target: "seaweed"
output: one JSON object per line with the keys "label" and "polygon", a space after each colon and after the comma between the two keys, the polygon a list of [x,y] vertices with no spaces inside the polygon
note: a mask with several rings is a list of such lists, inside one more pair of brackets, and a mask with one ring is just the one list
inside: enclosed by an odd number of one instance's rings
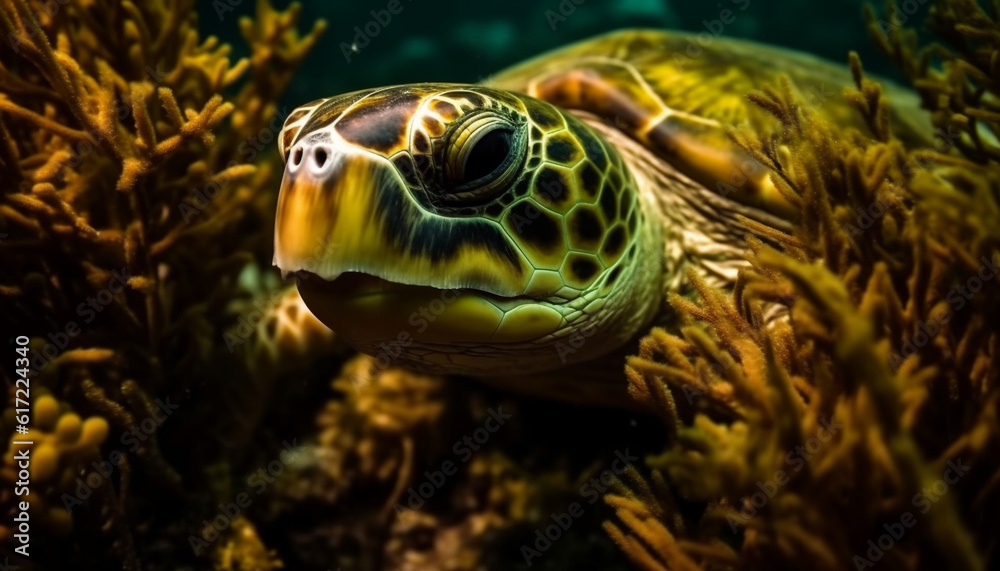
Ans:
{"label": "seaweed", "polygon": [[[0,5],[0,229],[5,234],[1,242],[0,315],[31,338],[30,380],[36,401],[32,430],[48,430],[53,398],[64,411],[53,435],[35,439],[31,515],[35,525],[32,562],[138,568],[161,537],[185,541],[186,522],[150,515],[146,507],[169,498],[187,509],[215,501],[214,495],[186,491],[186,485],[211,479],[203,465],[237,466],[217,438],[196,447],[190,463],[165,455],[165,443],[192,441],[201,432],[214,433],[230,418],[216,405],[243,384],[244,390],[274,382],[277,375],[254,368],[255,350],[232,356],[223,334],[236,325],[240,303],[260,295],[261,284],[246,283],[247,272],[270,262],[261,258],[270,240],[270,228],[280,159],[266,143],[275,137],[283,119],[276,101],[325,26],[321,21],[304,37],[296,31],[300,6],[276,12],[266,0],[257,2],[257,18],[240,21],[251,57],[232,62],[229,47],[213,37],[200,39],[193,0],[112,3],[5,0]],[[0,509],[5,515],[0,541],[11,546],[14,506],[13,444],[5,454]],[[244,374],[217,382],[206,362],[243,369]],[[87,444],[71,444],[79,415],[92,417],[83,423]],[[64,506],[73,517],[46,521],[46,506]],[[50,439],[69,443],[72,452],[51,459]],[[5,410],[3,437],[15,440],[12,408]],[[4,367],[3,376],[13,401],[15,372]],[[102,422],[105,444],[86,428]],[[202,423],[171,422],[171,415],[206,420]]]}
{"label": "seaweed", "polygon": [[[895,136],[887,111],[893,104],[876,81],[867,78],[855,53],[849,58],[856,85],[843,94],[869,126],[864,133],[835,125],[780,86],[749,94],[749,100],[774,116],[781,124],[773,133],[731,132],[733,140],[772,171],[776,187],[800,207],[799,222],[790,234],[750,222],[746,256],[749,265],[730,292],[711,288],[692,275],[696,300],[672,294],[670,302],[684,320],[678,334],[654,329],[627,364],[631,395],[658,413],[673,441],[663,453],[648,458],[649,478],[633,470],[605,500],[617,513],[604,527],[635,565],[643,569],[734,569],[791,568],[840,569],[993,568],[997,563],[995,510],[1000,506],[1000,385],[995,357],[1000,337],[997,276],[1000,253],[995,215],[1000,199],[1000,170],[995,163],[995,68],[1000,52],[1000,24],[971,1],[936,1],[928,21],[952,49],[936,45],[918,51],[915,33],[900,28],[891,2],[887,21],[868,13],[874,36],[911,78],[937,128],[934,147],[907,146]],[[931,55],[944,60],[942,69],[930,65]]]}
{"label": "seaweed", "polygon": [[[663,442],[631,413],[580,409],[520,397],[514,403],[486,388],[388,367],[362,355],[340,364],[347,352],[266,266],[280,161],[271,144],[286,113],[277,101],[325,26],[298,34],[298,4],[278,12],[265,0],[257,2],[257,18],[239,22],[251,56],[232,62],[230,47],[199,34],[192,0],[108,3],[0,0],[0,315],[31,338],[33,559],[16,561],[19,567],[275,569],[290,566],[365,568],[496,568],[522,561],[525,546],[571,504],[619,441],[644,449]],[[605,539],[576,524],[548,566],[595,565],[613,540],[634,566],[645,569],[882,568],[986,569],[997,565],[995,513],[1000,506],[997,267],[1000,263],[1000,169],[997,11],[968,0],[936,1],[927,23],[942,41],[921,48],[891,2],[884,18],[867,11],[874,40],[912,81],[936,130],[931,147],[903,140],[888,111],[900,104],[850,56],[855,87],[842,94],[862,118],[863,130],[846,129],[796,99],[787,82],[748,95],[748,101],[773,115],[778,126],[771,132],[731,131],[732,140],[773,172],[775,186],[800,212],[789,234],[747,220],[747,268],[732,289],[718,290],[690,274],[695,294],[669,296],[682,327],[652,330],[625,366],[632,397],[657,418],[668,448],[625,470],[615,489],[586,517],[604,522]],[[466,460],[459,474],[414,509],[410,491],[454,456],[454,437],[475,432],[498,399],[516,416],[488,448]],[[13,547],[17,445],[10,443],[0,467],[0,544]],[[226,517],[249,472],[279,458],[280,473],[251,507]],[[0,437],[16,441],[14,409],[8,406],[0,419]],[[12,402],[15,373],[0,365]]]}

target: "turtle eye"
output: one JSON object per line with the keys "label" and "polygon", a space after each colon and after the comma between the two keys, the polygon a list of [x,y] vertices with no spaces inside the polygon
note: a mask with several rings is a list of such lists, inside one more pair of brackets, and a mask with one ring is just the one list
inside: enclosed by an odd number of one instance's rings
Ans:
{"label": "turtle eye", "polygon": [[513,129],[505,126],[496,126],[498,127],[481,129],[479,134],[474,135],[477,139],[468,143],[464,146],[460,160],[464,167],[463,178],[467,181],[476,181],[492,176],[502,167],[509,157],[514,133]]}
{"label": "turtle eye", "polygon": [[444,201],[466,204],[478,204],[488,201],[503,192],[516,178],[523,160],[525,149],[521,130],[507,119],[491,113],[484,113],[470,117],[457,128],[449,141],[444,167]]}

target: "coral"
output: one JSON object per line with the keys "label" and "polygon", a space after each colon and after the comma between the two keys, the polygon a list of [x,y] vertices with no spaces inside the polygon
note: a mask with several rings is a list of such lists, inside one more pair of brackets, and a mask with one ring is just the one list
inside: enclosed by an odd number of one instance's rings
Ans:
{"label": "coral", "polygon": [[[99,448],[98,459],[120,451],[125,459],[94,498],[73,510],[73,547],[55,550],[44,532],[65,530],[65,525],[35,530],[42,564],[73,565],[60,558],[77,557],[102,567],[138,568],[137,549],[157,549],[154,541],[133,541],[135,535],[161,538],[177,535],[180,544],[193,527],[186,521],[154,518],[143,507],[163,496],[194,514],[214,502],[209,465],[236,469],[221,442],[233,422],[259,423],[259,416],[245,419],[221,406],[235,390],[268,392],[281,371],[254,369],[255,348],[237,356],[225,346],[224,333],[236,325],[238,305],[261,293],[240,280],[247,268],[271,263],[267,255],[280,161],[271,144],[284,119],[276,100],[324,28],[322,21],[303,37],[296,30],[299,6],[276,12],[266,0],[257,1],[257,18],[240,20],[241,30],[250,47],[250,58],[232,62],[229,47],[212,37],[200,39],[193,0],[100,3],[1,0],[0,8],[0,182],[0,258],[6,270],[0,281],[0,315],[31,338],[32,390],[50,393],[79,415],[101,415],[111,436]],[[56,486],[37,489],[47,505],[61,505]],[[61,478],[76,457],[61,455],[53,478]],[[179,442],[194,443],[185,454],[164,454]],[[2,512],[12,510],[11,497],[3,491]],[[216,366],[233,373],[220,380]],[[182,482],[195,484],[196,493],[185,491]],[[9,387],[13,385],[12,371],[3,370]],[[44,413],[33,426],[44,431]]]}
{"label": "coral", "polygon": [[[604,527],[635,565],[643,569],[745,569],[809,567],[819,569],[994,568],[997,561],[995,511],[1000,504],[1000,457],[1000,382],[995,357],[1000,337],[997,270],[1000,254],[993,217],[1000,202],[1000,174],[978,120],[993,116],[984,90],[949,90],[931,107],[937,119],[967,125],[961,136],[936,148],[906,146],[894,136],[880,86],[865,77],[858,56],[850,57],[857,88],[843,93],[866,119],[868,132],[846,130],[799,103],[782,86],[751,94],[750,99],[782,122],[776,133],[732,132],[735,141],[774,172],[775,185],[800,209],[799,223],[790,235],[752,224],[746,254],[752,268],[742,272],[732,292],[714,290],[691,275],[697,298],[670,297],[685,323],[677,335],[654,329],[626,366],[633,396],[658,412],[674,442],[665,452],[648,460],[653,472],[648,481],[633,470],[605,500],[617,513]],[[1000,29],[967,1],[936,2],[931,21],[961,23],[951,28],[975,61],[951,59],[943,76],[930,70],[925,59],[904,68],[944,81],[984,80],[974,70],[988,62],[977,44],[994,46]]]}
{"label": "coral", "polygon": [[283,564],[275,557],[275,553],[267,549],[259,537],[253,526],[242,516],[232,522],[233,532],[222,548],[217,553],[217,561],[215,567],[216,571],[270,571],[283,568]]}
{"label": "coral", "polygon": [[[5,485],[4,495],[15,489],[15,482],[20,480],[16,453],[26,453],[30,459],[29,471],[31,487],[27,495],[17,499],[29,503],[29,514],[35,519],[64,537],[72,530],[70,513],[61,502],[53,506],[45,498],[58,498],[64,493],[72,493],[80,471],[86,468],[91,461],[99,460],[99,448],[108,435],[108,422],[98,415],[83,420],[76,414],[67,410],[52,395],[38,395],[33,404],[33,425],[26,434],[14,434],[9,439],[9,448],[4,456],[0,477]],[[5,428],[12,428],[14,409],[8,409],[5,420]],[[0,537],[10,542],[12,531],[0,526]],[[33,444],[19,444],[15,442],[30,442]]]}
{"label": "coral", "polygon": [[391,485],[394,492],[386,500],[386,514],[401,496],[403,484],[408,481],[416,458],[418,442],[432,440],[430,432],[441,417],[444,405],[442,398],[443,378],[410,373],[396,368],[381,369],[373,357],[359,356],[348,362],[332,387],[346,398],[328,403],[319,420],[320,429],[318,444],[325,452],[316,459],[337,486],[346,488],[361,482],[379,482]]}
{"label": "coral", "polygon": [[402,510],[394,521],[386,547],[386,568],[405,570],[438,569],[474,569],[499,558],[498,549],[490,545],[491,536],[521,528],[542,527],[552,522],[544,519],[540,507],[554,503],[553,499],[569,495],[574,488],[566,471],[560,470],[532,474],[499,451],[474,455],[469,462],[468,477],[450,495],[453,508],[444,513],[427,510]]}
{"label": "coral", "polygon": [[[994,3],[988,3],[989,12],[973,0],[950,0],[934,2],[925,25],[939,41],[920,47],[915,30],[904,27],[905,15],[893,1],[887,2],[885,18],[880,18],[870,6],[865,11],[871,35],[877,46],[907,75],[922,98],[924,107],[929,110],[936,126],[962,154],[977,162],[1000,161],[1000,99],[1000,86],[997,82],[1000,72],[997,56],[1000,51],[1000,28],[997,24],[1000,8]],[[940,60],[941,66],[931,64]]]}
{"label": "coral", "polygon": [[[455,456],[453,444],[482,427],[491,390],[395,369],[363,355],[342,365],[336,339],[267,268],[280,159],[272,143],[286,114],[278,99],[326,25],[300,36],[296,3],[283,12],[259,0],[256,18],[239,21],[250,56],[233,62],[229,45],[199,35],[193,0],[122,2],[0,0],[0,316],[31,338],[33,404],[30,434],[15,437],[10,406],[3,413],[0,438],[32,437],[33,558],[22,568],[334,568],[508,568],[523,561],[519,548],[582,495],[582,484],[627,445],[638,455],[663,442],[640,418],[615,410],[598,413],[522,398],[510,409],[516,417],[415,510],[408,506],[410,490]],[[936,1],[929,22],[943,42],[922,48],[897,16],[870,17],[875,40],[912,80],[938,132],[926,146],[902,139],[887,110],[896,105],[851,57],[856,88],[844,94],[863,119],[868,131],[845,130],[797,102],[785,84],[749,96],[781,123],[774,133],[731,133],[744,150],[775,171],[775,184],[801,215],[791,235],[751,223],[746,270],[732,291],[717,291],[691,276],[697,295],[670,298],[684,325],[679,331],[653,330],[627,365],[631,394],[662,422],[670,445],[641,468],[629,467],[611,493],[550,552],[544,566],[601,566],[611,543],[584,528],[614,511],[604,529],[635,566],[646,569],[865,568],[987,569],[997,566],[995,513],[1000,506],[1000,391],[998,387],[998,280],[986,275],[1000,257],[1000,115],[996,13],[967,0]],[[218,509],[252,486],[248,473],[271,464],[284,437],[302,448],[262,496],[229,520]],[[0,544],[11,545],[13,444],[0,467]],[[211,544],[204,551],[185,548],[199,532]],[[0,364],[13,402],[13,374]],[[331,395],[322,383],[339,370]]]}
{"label": "coral", "polygon": [[[550,428],[555,425],[573,426],[582,419],[566,419],[549,403],[541,402],[534,413],[512,402],[498,405],[512,418],[481,447],[463,448],[463,438],[475,433],[490,415],[480,387],[461,387],[440,377],[419,374],[392,367],[380,367],[377,359],[362,355],[350,359],[333,383],[335,395],[317,415],[318,435],[304,444],[307,454],[279,478],[267,509],[260,512],[261,529],[287,536],[294,559],[285,561],[289,567],[339,566],[354,569],[472,569],[523,561],[519,545],[534,541],[534,529],[551,525],[550,513],[565,511],[568,504],[579,499],[580,483],[572,475],[589,470],[566,467],[566,453],[559,448],[568,436]],[[526,467],[522,430],[537,437],[526,447],[530,450],[551,438],[555,443]],[[452,463],[453,471],[444,476],[445,462]],[[596,449],[586,446],[586,458],[591,459]]]}
{"label": "coral", "polygon": [[[309,459],[285,473],[278,483],[283,499],[274,505],[271,520],[295,509],[298,505],[322,503],[331,509],[346,510],[352,514],[350,525],[343,528],[332,522],[335,529],[324,532],[328,542],[318,549],[323,553],[310,554],[308,545],[297,549],[307,561],[317,558],[313,565],[326,560],[330,551],[339,552],[346,545],[364,545],[366,550],[378,549],[384,528],[396,515],[394,508],[410,483],[415,465],[423,455],[436,452],[421,444],[438,441],[435,429],[444,409],[442,378],[379,367],[373,357],[359,355],[347,362],[339,376],[333,382],[333,388],[340,397],[329,401],[318,415],[316,440],[306,445]],[[360,561],[337,561],[342,565],[365,569],[375,555],[362,553]]]}

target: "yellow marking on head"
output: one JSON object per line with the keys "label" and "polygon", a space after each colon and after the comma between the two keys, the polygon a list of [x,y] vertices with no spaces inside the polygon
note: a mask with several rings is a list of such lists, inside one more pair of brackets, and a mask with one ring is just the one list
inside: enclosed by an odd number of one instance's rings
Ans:
{"label": "yellow marking on head", "polygon": [[[521,253],[513,251],[513,259],[498,254],[485,240],[461,235],[460,226],[485,222],[449,218],[428,212],[420,208],[388,161],[369,153],[360,152],[349,154],[332,145],[312,144],[298,166],[292,165],[286,175],[279,198],[276,226],[275,263],[285,271],[306,270],[329,280],[347,271],[363,272],[394,282],[443,288],[472,288],[503,296],[523,295],[531,277],[531,267]],[[446,256],[420,250],[414,241],[420,232],[438,232],[437,243],[451,247]],[[393,206],[406,212],[387,212],[378,200],[382,194],[391,194]],[[319,170],[317,153],[327,156]],[[531,292],[543,297],[555,292]]]}

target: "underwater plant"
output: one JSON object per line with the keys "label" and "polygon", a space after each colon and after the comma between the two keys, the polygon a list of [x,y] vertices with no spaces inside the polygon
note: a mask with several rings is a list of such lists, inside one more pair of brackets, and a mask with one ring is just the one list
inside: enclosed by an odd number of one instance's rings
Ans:
{"label": "underwater plant", "polygon": [[[32,435],[38,429],[31,472],[32,565],[106,565],[139,569],[139,553],[164,549],[153,538],[171,536],[170,527],[182,523],[183,508],[214,500],[204,467],[228,462],[220,445],[198,447],[187,465],[162,453],[169,439],[188,439],[199,430],[225,430],[226,413],[212,407],[238,384],[253,392],[249,365],[226,350],[223,333],[236,325],[240,302],[260,293],[241,276],[266,261],[273,196],[261,191],[274,183],[278,159],[269,145],[282,121],[276,100],[324,28],[321,21],[303,38],[295,31],[300,6],[276,12],[266,0],[257,2],[257,18],[240,21],[251,57],[231,62],[230,47],[213,38],[199,39],[193,0],[111,3],[3,0],[0,14],[0,223],[3,276],[0,280],[0,312],[6,325],[31,338]],[[0,542],[13,547],[15,444],[6,448],[2,472]],[[246,367],[247,374],[210,385],[212,359],[222,367]],[[3,415],[3,438],[16,440],[13,407]],[[166,501],[179,506],[153,516],[148,508]],[[4,369],[11,402],[14,394],[14,371]],[[176,421],[176,417],[209,420],[201,424]]]}
{"label": "underwater plant", "polygon": [[908,146],[896,137],[880,84],[866,77],[856,54],[850,60],[856,86],[842,93],[866,120],[867,131],[844,129],[805,104],[783,84],[748,96],[781,122],[776,131],[764,133],[731,132],[733,139],[774,172],[772,180],[801,214],[792,234],[758,226],[746,242],[750,264],[731,293],[710,288],[693,275],[697,298],[670,297],[685,323],[678,334],[654,329],[627,365],[632,394],[660,414],[674,443],[648,461],[653,471],[648,480],[634,470],[606,500],[618,513],[605,527],[637,567],[650,570],[794,568],[806,561],[815,569],[988,569],[996,566],[998,525],[993,515],[1000,504],[1000,385],[995,357],[1000,337],[997,300],[1000,245],[996,238],[1000,177],[995,155],[997,63],[1000,33],[996,5],[989,15],[973,2],[943,0],[932,5],[928,24],[946,43],[916,50],[915,34],[899,26],[898,8],[890,2],[885,21],[868,12],[873,37],[912,79],[937,128],[933,146]]}
{"label": "underwater plant", "polygon": [[[326,25],[298,34],[299,4],[281,12],[258,0],[256,18],[239,20],[251,56],[234,62],[230,46],[200,35],[194,1],[0,0],[0,319],[30,338],[31,424],[25,435],[12,405],[0,414],[0,435],[8,443],[0,469],[0,545],[14,549],[18,440],[31,439],[31,559],[14,559],[19,568],[414,569],[602,568],[681,569],[989,569],[997,565],[995,515],[1000,505],[997,268],[1000,264],[1000,127],[997,14],[970,0],[938,0],[927,23],[943,43],[920,47],[890,2],[886,17],[868,11],[873,39],[912,81],[937,131],[934,141],[914,141],[892,120],[899,104],[851,58],[855,87],[844,93],[864,128],[847,127],[806,103],[788,82],[748,95],[773,121],[770,131],[731,131],[730,140],[776,174],[770,179],[799,221],[788,233],[748,220],[744,270],[733,288],[723,291],[691,272],[692,293],[669,296],[681,326],[651,331],[625,365],[631,398],[652,417],[545,401],[381,364],[378,357],[350,354],[271,270],[272,228],[281,163],[274,142],[287,115],[279,99]],[[15,376],[6,358],[0,365],[10,406],[16,400]],[[662,452],[609,471],[613,459],[629,458],[632,453]],[[622,474],[610,493],[592,485],[613,472]],[[542,542],[554,524],[561,541]]]}

